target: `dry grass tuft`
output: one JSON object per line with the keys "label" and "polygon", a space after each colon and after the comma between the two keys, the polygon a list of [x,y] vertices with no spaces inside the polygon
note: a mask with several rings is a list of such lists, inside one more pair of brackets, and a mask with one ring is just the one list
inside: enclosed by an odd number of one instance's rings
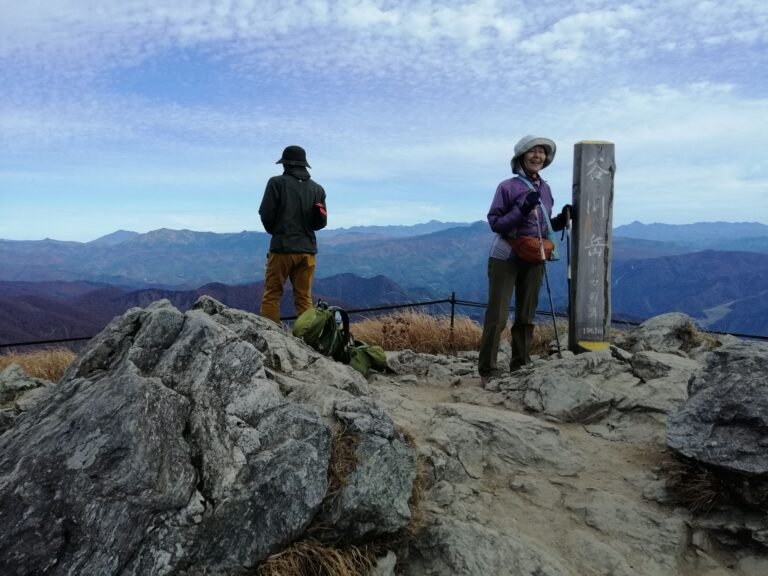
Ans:
{"label": "dry grass tuft", "polygon": [[413,433],[408,429],[401,426],[397,426],[397,430],[403,437],[405,443],[411,448],[416,449],[417,445],[416,439]]}
{"label": "dry grass tuft", "polygon": [[[545,321],[536,324],[530,354],[542,357],[548,357],[550,354],[550,343],[554,342],[557,340],[551,317]],[[568,334],[568,323],[557,319],[557,335],[559,338],[561,346],[565,346]]]}
{"label": "dry grass tuft", "polygon": [[14,354],[0,355],[0,371],[4,369],[9,365],[13,363],[17,364],[30,376],[56,382],[61,378],[67,368],[77,356],[69,350],[62,348],[55,348],[46,350],[33,352],[24,354]]}
{"label": "dry grass tuft", "polygon": [[[416,469],[416,475],[411,496],[409,500],[409,507],[411,515],[411,519],[409,523],[401,532],[400,538],[411,539],[426,525],[426,518],[424,506],[422,505],[424,495],[429,485],[429,480],[426,466],[422,458],[417,456]],[[398,427],[398,431],[402,434],[406,444],[417,451],[417,446],[415,437],[409,430],[402,427]]]}
{"label": "dry grass tuft", "polygon": [[683,351],[688,352],[698,347],[703,346],[708,350],[711,350],[720,346],[720,344],[715,336],[707,332],[699,330],[692,326],[679,329],[677,335],[682,343],[681,348]]}
{"label": "dry grass tuft", "polygon": [[426,513],[423,503],[423,499],[429,485],[429,481],[426,467],[422,459],[417,457],[416,470],[416,476],[414,480],[413,490],[409,502],[409,507],[411,515],[411,519],[407,525],[402,529],[402,536],[409,540],[415,537],[426,525]]}
{"label": "dry grass tuft", "polygon": [[354,546],[339,548],[324,545],[314,540],[303,540],[293,544],[284,550],[266,559],[259,567],[256,572],[256,576],[365,576],[369,574],[376,559],[368,549]]}
{"label": "dry grass tuft", "polygon": [[669,451],[665,454],[663,467],[666,471],[668,479],[668,489],[671,496],[679,503],[691,511],[698,514],[706,514],[726,495],[727,491],[723,482],[713,471],[696,462],[679,457],[674,453]]}
{"label": "dry grass tuft", "polygon": [[696,514],[705,515],[714,508],[723,505],[740,508],[746,511],[757,511],[768,513],[768,481],[763,477],[740,474],[736,472],[709,466],[681,456],[668,449],[663,455],[663,467],[666,471],[668,481],[667,485],[670,496]]}
{"label": "dry grass tuft", "polygon": [[[409,349],[416,352],[436,354],[445,354],[461,350],[478,350],[483,326],[466,316],[455,316],[454,321],[453,334],[451,334],[450,317],[445,315],[432,315],[419,312],[407,311],[354,322],[351,329],[355,337],[371,345],[377,345],[388,351],[395,351]],[[531,353],[545,356],[549,355],[549,343],[555,339],[554,329],[551,322],[537,324]],[[558,322],[558,329],[562,342],[567,333],[567,327]],[[508,326],[503,336],[508,342],[510,333]]]}
{"label": "dry grass tuft", "polygon": [[357,449],[359,442],[359,437],[355,434],[349,432],[345,427],[340,424],[334,424],[332,432],[332,440],[331,455],[328,472],[328,486],[326,494],[326,500],[331,499],[340,493],[346,484],[350,473],[355,469],[359,462],[357,455]]}
{"label": "dry grass tuft", "polygon": [[327,475],[327,488],[319,514],[305,532],[312,538],[325,542],[330,542],[330,536],[333,532],[332,528],[319,520],[346,485],[350,474],[358,464],[357,448],[359,444],[359,436],[348,431],[346,427],[337,422],[332,426],[331,447],[331,452]]}
{"label": "dry grass tuft", "polygon": [[406,311],[355,322],[352,328],[354,336],[371,345],[378,345],[389,351],[409,349],[419,352],[438,354],[450,352],[452,344],[455,350],[476,350],[479,346],[481,329],[477,323],[464,316],[458,316],[454,318],[453,341],[451,341],[450,317],[443,315],[432,315],[420,312]]}

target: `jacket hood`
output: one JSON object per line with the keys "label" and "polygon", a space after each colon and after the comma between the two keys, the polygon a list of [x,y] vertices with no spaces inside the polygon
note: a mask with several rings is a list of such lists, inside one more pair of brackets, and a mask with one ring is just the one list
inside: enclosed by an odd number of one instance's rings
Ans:
{"label": "jacket hood", "polygon": [[307,180],[311,178],[310,174],[306,168],[302,166],[288,165],[284,165],[284,174],[290,175],[295,177],[300,180]]}

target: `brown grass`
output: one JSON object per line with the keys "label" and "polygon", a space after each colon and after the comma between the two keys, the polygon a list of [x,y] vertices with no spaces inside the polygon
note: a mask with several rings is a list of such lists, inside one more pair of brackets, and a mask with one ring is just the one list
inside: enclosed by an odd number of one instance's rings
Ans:
{"label": "brown grass", "polygon": [[[327,473],[327,490],[319,514],[307,529],[306,533],[310,539],[329,543],[334,529],[319,520],[347,484],[349,476],[359,462],[357,454],[357,449],[359,442],[359,436],[348,431],[348,429],[337,421],[332,427],[330,460]],[[293,576],[293,573],[286,573]]]}
{"label": "brown grass", "polygon": [[355,434],[350,433],[345,427],[340,424],[334,424],[332,432],[332,449],[328,472],[328,486],[326,494],[326,500],[331,499],[340,493],[342,489],[346,486],[349,475],[359,462],[356,452],[359,442],[359,437]]}
{"label": "brown grass", "polygon": [[453,340],[451,340],[450,317],[442,315],[438,316],[414,311],[406,311],[364,320],[354,323],[351,329],[355,337],[371,345],[378,345],[389,351],[409,349],[419,352],[430,353],[448,353],[451,349],[451,345],[458,350],[476,350],[479,346],[481,329],[477,323],[464,316],[457,316],[454,321]]}
{"label": "brown grass", "polygon": [[768,480],[758,476],[750,476],[710,466],[682,456],[668,449],[662,454],[662,466],[666,473],[668,491],[675,501],[698,515],[706,515],[714,508],[720,505],[739,508],[749,511],[768,512]]}
{"label": "brown grass", "polygon": [[680,504],[694,513],[707,514],[726,494],[725,486],[713,471],[698,463],[680,457],[668,450],[663,457],[664,463],[663,467],[668,479],[668,489],[671,496]]}
{"label": "brown grass", "polygon": [[[407,526],[401,530],[400,538],[410,539],[414,538],[417,534],[426,524],[425,510],[422,501],[429,484],[427,470],[424,460],[417,455],[416,468],[416,475],[411,496],[409,500],[409,508],[411,515],[411,519]],[[409,446],[418,454],[416,440],[412,433],[408,430],[399,426],[398,429],[403,436],[406,443]]]}
{"label": "brown grass", "polygon": [[[483,327],[467,316],[455,316],[453,331],[451,331],[450,317],[446,315],[432,315],[420,312],[406,311],[358,321],[352,324],[351,330],[355,337],[371,345],[377,345],[389,351],[395,351],[409,349],[416,352],[436,354],[445,354],[461,350],[478,350]],[[555,339],[554,329],[551,322],[536,325],[533,345],[531,353],[543,356],[548,356],[549,342]],[[558,330],[562,340],[567,334],[567,328],[558,323]],[[504,332],[504,339],[509,340],[509,329]]]}
{"label": "brown grass", "polygon": [[256,576],[365,576],[369,574],[375,562],[375,558],[367,548],[352,546],[340,548],[325,545],[315,540],[304,540],[294,543],[284,550],[266,559],[259,567],[256,572]]}
{"label": "brown grass", "polygon": [[715,336],[709,332],[697,330],[694,326],[690,328],[681,329],[678,335],[682,341],[681,349],[686,352],[688,352],[700,346],[704,346],[708,350],[712,350],[720,346],[720,344]]}
{"label": "brown grass", "polygon": [[[555,330],[552,321],[550,316],[550,318],[537,324],[534,331],[533,341],[530,354],[545,357],[550,356],[550,343],[556,340]],[[568,333],[568,322],[557,318],[557,335],[559,338],[562,349],[565,350]]]}
{"label": "brown grass", "polygon": [[69,350],[62,348],[55,348],[46,350],[33,352],[22,354],[13,353],[4,355],[0,355],[0,370],[5,369],[9,365],[13,363],[17,364],[28,374],[33,377],[41,378],[53,382],[57,382],[74,359],[76,355]]}

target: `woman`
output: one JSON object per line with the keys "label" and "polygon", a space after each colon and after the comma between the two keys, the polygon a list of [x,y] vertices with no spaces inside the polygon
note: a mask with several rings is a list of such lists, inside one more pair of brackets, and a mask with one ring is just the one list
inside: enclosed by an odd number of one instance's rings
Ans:
{"label": "woman", "polygon": [[[515,295],[515,320],[511,330],[512,340],[511,372],[529,363],[534,326],[534,319],[545,263],[529,263],[517,257],[509,242],[513,238],[521,236],[546,237],[548,230],[545,218],[550,217],[554,201],[549,185],[540,177],[540,171],[549,166],[555,157],[556,145],[551,139],[529,135],[524,137],[516,144],[511,164],[515,177],[503,181],[498,186],[487,217],[491,228],[496,233],[491,246],[488,263],[489,294],[480,347],[478,366],[481,377],[499,376],[502,372],[497,366],[497,356],[501,335],[507,323],[509,306],[513,291]],[[565,225],[570,205],[565,205],[559,215],[551,221],[554,230],[561,230]]]}

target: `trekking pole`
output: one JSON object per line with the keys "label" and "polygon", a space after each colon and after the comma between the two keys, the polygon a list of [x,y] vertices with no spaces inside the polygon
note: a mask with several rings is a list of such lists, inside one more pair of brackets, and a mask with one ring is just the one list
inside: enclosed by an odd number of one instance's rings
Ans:
{"label": "trekking pole", "polygon": [[566,249],[567,271],[568,304],[569,321],[570,321],[571,301],[571,281],[572,277],[571,260],[570,248],[571,244],[571,226],[572,226],[570,210],[566,210],[566,217],[565,229],[566,237]]}
{"label": "trekking pole", "polygon": [[558,358],[562,358],[561,347],[557,326],[551,291],[546,264],[546,260],[538,212],[538,207],[535,211],[535,216],[537,227],[540,244],[540,248],[544,269],[544,274],[548,296],[557,346]]}

